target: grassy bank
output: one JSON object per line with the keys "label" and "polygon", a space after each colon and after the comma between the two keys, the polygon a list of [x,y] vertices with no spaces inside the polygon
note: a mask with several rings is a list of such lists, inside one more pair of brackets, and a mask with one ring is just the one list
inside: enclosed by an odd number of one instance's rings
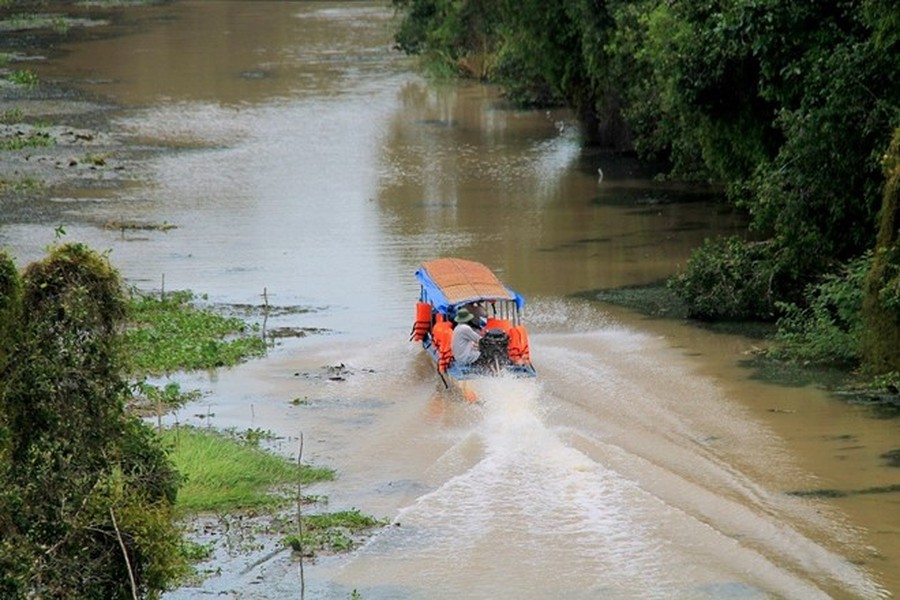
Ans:
{"label": "grassy bank", "polygon": [[334,479],[335,474],[331,469],[306,465],[300,467],[280,457],[264,451],[257,446],[220,432],[181,427],[162,432],[163,441],[171,450],[170,454],[176,467],[187,479],[178,492],[176,508],[186,512],[216,512],[241,509],[271,508],[284,504],[289,497],[284,492],[298,482],[305,485]]}
{"label": "grassy bank", "polygon": [[[186,520],[205,514],[215,514],[228,531],[241,530],[242,539],[252,540],[264,535],[277,540],[306,557],[319,552],[344,552],[354,548],[357,538],[367,530],[384,525],[382,521],[354,510],[327,512],[312,509],[328,500],[319,496],[299,496],[300,490],[309,485],[333,480],[336,475],[332,469],[296,463],[260,448],[260,441],[269,437],[266,433],[251,429],[243,433],[184,427],[161,430],[162,440],[175,467],[183,478],[174,508]],[[234,365],[265,353],[266,345],[256,327],[242,320],[199,306],[197,296],[188,290],[164,295],[132,294],[129,305],[129,327],[125,335],[126,352],[133,372],[136,376]],[[153,408],[160,413],[177,408],[199,397],[199,391],[182,391],[177,381],[160,388],[141,381],[134,385],[135,407]],[[301,511],[294,511],[297,506],[307,507]]]}
{"label": "grassy bank", "polygon": [[186,519],[209,513],[217,515],[219,523],[226,523],[229,531],[241,530],[239,536],[246,540],[260,539],[261,535],[276,540],[302,556],[313,556],[319,552],[345,552],[355,548],[358,539],[371,529],[385,525],[385,521],[361,513],[355,509],[331,512],[315,511],[313,506],[327,502],[323,496],[299,496],[305,486],[335,479],[335,472],[329,468],[293,463],[285,458],[266,452],[257,445],[258,436],[183,427],[162,432],[163,441],[170,450],[170,458],[185,480],[179,490],[175,508]]}

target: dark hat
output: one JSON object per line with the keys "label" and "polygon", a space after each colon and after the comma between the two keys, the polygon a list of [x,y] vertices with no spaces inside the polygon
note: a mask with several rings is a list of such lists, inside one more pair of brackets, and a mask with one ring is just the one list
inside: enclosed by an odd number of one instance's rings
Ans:
{"label": "dark hat", "polygon": [[458,310],[454,319],[456,323],[466,323],[470,321],[474,318],[473,314],[465,308],[462,308]]}

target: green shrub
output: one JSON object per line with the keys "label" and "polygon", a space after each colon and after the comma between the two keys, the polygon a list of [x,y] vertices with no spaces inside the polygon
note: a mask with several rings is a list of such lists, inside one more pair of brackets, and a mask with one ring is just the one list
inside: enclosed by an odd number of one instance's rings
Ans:
{"label": "green shrub", "polygon": [[892,145],[881,161],[885,177],[876,249],[867,281],[863,309],[863,320],[866,325],[862,342],[866,370],[874,373],[895,372],[900,371],[900,293],[900,127],[894,130]]}
{"label": "green shrub", "polygon": [[862,331],[861,313],[863,297],[863,285],[871,263],[871,254],[867,254],[844,266],[838,273],[825,276],[822,281],[808,288],[806,294],[806,306],[802,307],[792,303],[778,303],[784,315],[779,319],[776,337],[779,347],[771,351],[772,356],[808,363],[824,365],[853,366],[858,363],[860,356],[860,338]]}
{"label": "green shrub", "polygon": [[[14,292],[16,284],[1,286],[4,310],[0,310],[1,343],[10,351],[0,381],[0,464],[0,598],[155,598],[183,572],[185,563],[180,552],[180,532],[174,524],[172,506],[180,479],[151,430],[142,421],[125,413],[124,401],[129,391],[123,376],[119,334],[125,314],[125,298],[120,277],[104,257],[81,244],[65,244],[52,248],[47,258],[27,266],[22,278],[22,293]],[[7,262],[3,260],[5,279],[12,282]]]}
{"label": "green shrub", "polygon": [[702,320],[772,320],[776,315],[775,297],[775,286],[778,279],[778,269],[771,253],[771,243],[748,242],[736,237],[727,237],[707,241],[691,255],[686,272],[675,277],[669,283],[670,287],[687,305],[689,317]]}
{"label": "green shrub", "polygon": [[[8,254],[0,249],[0,371],[2,371],[8,359],[14,352],[14,337],[18,329],[19,315],[21,308],[22,284],[16,265]],[[2,411],[2,404],[0,404],[0,411]]]}

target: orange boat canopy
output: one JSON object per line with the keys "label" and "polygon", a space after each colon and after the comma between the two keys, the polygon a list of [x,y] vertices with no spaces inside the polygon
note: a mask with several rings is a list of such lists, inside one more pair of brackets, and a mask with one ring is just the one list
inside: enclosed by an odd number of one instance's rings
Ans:
{"label": "orange boat canopy", "polygon": [[514,301],[520,309],[524,303],[522,297],[505,286],[488,267],[478,262],[455,258],[441,258],[424,262],[416,274],[423,287],[423,296],[440,310],[445,312],[447,308],[476,301],[493,299]]}

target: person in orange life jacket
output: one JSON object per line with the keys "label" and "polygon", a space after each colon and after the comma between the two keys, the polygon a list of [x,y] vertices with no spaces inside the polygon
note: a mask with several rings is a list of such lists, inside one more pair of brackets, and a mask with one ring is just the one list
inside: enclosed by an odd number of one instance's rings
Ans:
{"label": "person in orange life jacket", "polygon": [[471,312],[465,308],[459,308],[454,319],[456,324],[452,338],[452,350],[455,360],[461,364],[468,365],[475,363],[480,357],[479,342],[481,338],[479,319]]}

